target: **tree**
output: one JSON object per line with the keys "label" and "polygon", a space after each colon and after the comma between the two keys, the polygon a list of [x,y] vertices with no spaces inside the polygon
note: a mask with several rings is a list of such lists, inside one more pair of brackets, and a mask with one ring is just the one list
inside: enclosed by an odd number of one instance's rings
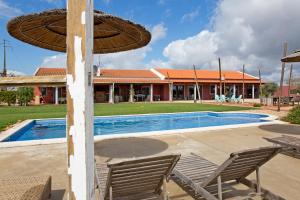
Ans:
{"label": "tree", "polygon": [[22,105],[27,106],[29,102],[33,99],[34,94],[33,93],[33,88],[25,87],[19,87],[17,93],[18,91],[18,98],[20,105]]}
{"label": "tree", "polygon": [[15,103],[16,101],[16,95],[17,97],[16,91],[0,91],[0,102],[7,103],[8,106],[10,106],[10,105]]}
{"label": "tree", "polygon": [[278,85],[275,83],[267,83],[263,85],[262,88],[262,95],[267,98],[274,95],[274,94],[278,89]]}

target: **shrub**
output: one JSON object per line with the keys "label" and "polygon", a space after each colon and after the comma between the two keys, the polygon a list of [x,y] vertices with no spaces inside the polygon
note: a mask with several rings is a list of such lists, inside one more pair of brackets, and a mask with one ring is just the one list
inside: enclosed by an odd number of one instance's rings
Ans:
{"label": "shrub", "polygon": [[300,106],[297,106],[295,107],[289,111],[289,112],[286,118],[285,119],[289,122],[295,124],[300,124]]}
{"label": "shrub", "polygon": [[255,103],[254,102],[253,107],[260,107],[263,106],[259,103]]}
{"label": "shrub", "polygon": [[33,88],[25,87],[22,87],[18,88],[18,97],[20,105],[24,105],[27,106],[29,102],[33,99],[34,94],[33,93]]}
{"label": "shrub", "polygon": [[15,91],[0,91],[0,102],[5,103],[9,104],[7,105],[10,106],[12,104],[16,103],[17,92]]}

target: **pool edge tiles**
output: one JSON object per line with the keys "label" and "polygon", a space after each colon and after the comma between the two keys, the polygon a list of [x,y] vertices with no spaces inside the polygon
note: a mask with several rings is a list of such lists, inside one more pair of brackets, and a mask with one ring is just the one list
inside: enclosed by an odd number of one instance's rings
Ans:
{"label": "pool edge tiles", "polygon": [[[96,118],[108,118],[108,119],[117,117],[122,118],[128,116],[147,116],[168,115],[166,116],[182,114],[186,113],[194,115],[192,114],[198,115],[196,114],[215,113],[219,114],[228,113],[235,113],[235,114],[239,113],[243,115],[259,115],[259,119],[267,120],[269,121],[257,122],[253,122],[242,124],[219,125],[215,126],[201,127],[192,128],[174,129],[168,130],[150,131],[144,132],[142,131],[134,133],[125,133],[109,135],[95,135],[95,141],[109,138],[124,137],[130,137],[158,135],[165,134],[172,134],[190,132],[199,132],[211,130],[217,130],[231,128],[236,128],[254,126],[258,126],[264,124],[264,125],[278,123],[284,123],[280,121],[277,121],[278,117],[276,116],[268,115],[260,113],[236,112],[204,112],[193,112],[171,113],[164,113],[150,114],[132,115],[104,116],[100,116]],[[20,146],[29,145],[49,144],[58,143],[62,143],[66,141],[66,138],[57,138],[53,139],[42,139],[32,140],[18,141],[4,142],[0,142],[0,147]],[[38,119],[46,122],[52,119]],[[32,122],[36,120],[26,120]],[[63,121],[63,118],[59,119]],[[27,125],[31,125],[28,122]],[[20,129],[15,130],[15,132]],[[13,131],[10,132],[14,133]],[[57,119],[52,120],[58,120]]]}
{"label": "pool edge tiles", "polygon": [[1,132],[0,133],[0,143],[6,140],[14,135],[18,132],[24,131],[26,129],[30,128],[29,126],[34,123],[35,123],[35,120],[33,119],[29,119],[25,120],[19,123],[14,124],[11,128],[8,129]]}

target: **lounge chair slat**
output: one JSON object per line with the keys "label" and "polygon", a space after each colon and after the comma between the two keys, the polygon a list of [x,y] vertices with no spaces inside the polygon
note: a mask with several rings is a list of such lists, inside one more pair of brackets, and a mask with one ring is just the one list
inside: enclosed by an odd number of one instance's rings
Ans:
{"label": "lounge chair slat", "polygon": [[152,191],[156,189],[157,183],[158,180],[154,180],[152,181],[151,181],[147,183],[144,182],[142,183],[133,184],[129,185],[131,184],[124,185],[126,184],[122,185],[112,185],[114,189],[115,190],[117,190],[113,193],[120,193],[122,189],[123,190],[130,191],[130,190],[135,191],[137,191],[141,189],[142,190],[146,190],[143,188],[147,188],[147,190]]}
{"label": "lounge chair slat", "polygon": [[[195,170],[199,171],[200,170],[198,169],[202,169],[202,171],[215,170],[216,168],[216,166],[202,166],[201,167],[201,168],[198,166],[194,166],[190,168],[186,167],[187,168],[177,168],[177,169],[182,171],[184,172],[195,171]],[[203,169],[202,167],[206,167]]]}
{"label": "lounge chair slat", "polygon": [[136,160],[125,161],[117,163],[110,163],[109,162],[108,167],[115,169],[118,169],[123,167],[128,168],[135,166],[148,165],[150,165],[158,163],[172,162],[173,158],[168,156],[167,156],[160,159],[152,158],[146,159],[140,162],[139,161],[138,159]]}
{"label": "lounge chair slat", "polygon": [[113,179],[112,181],[112,185],[120,184],[124,183],[123,184],[135,183],[142,182],[148,182],[152,180],[162,179],[160,175],[154,175],[156,176],[152,176],[144,177],[146,178],[139,176],[141,177],[134,177],[133,179],[133,177],[129,179],[130,178],[126,179]]}
{"label": "lounge chair slat", "polygon": [[119,163],[111,163],[107,164],[106,168],[96,165],[97,181],[99,186],[100,192],[102,191],[105,200],[109,198],[109,188],[111,187],[112,195],[115,200],[119,198],[123,200],[133,198],[132,195],[144,195],[143,199],[157,199],[157,195],[161,188],[163,183],[164,177],[168,177],[171,173],[172,170],[179,159],[180,155],[172,155],[168,156],[161,156],[149,158],[145,158],[133,160],[124,161]]}
{"label": "lounge chair slat", "polygon": [[300,138],[292,136],[282,135],[281,137],[271,138],[263,138],[270,142],[276,145],[279,145],[284,148],[282,148],[282,152],[283,154],[297,158],[299,158],[300,160]]}
{"label": "lounge chair slat", "polygon": [[161,197],[159,195],[155,194],[154,195],[150,193],[146,193],[148,194],[138,195],[131,195],[124,197],[117,197],[113,200],[138,200],[136,199],[141,200],[161,200]]}
{"label": "lounge chair slat", "polygon": [[116,174],[114,174],[111,176],[115,178],[120,177],[125,177],[137,175],[142,175],[146,173],[160,174],[162,170],[166,170],[169,168],[167,167],[164,168],[150,169],[146,170],[138,171],[136,171],[124,173]]}
{"label": "lounge chair slat", "polygon": [[180,169],[184,170],[185,169],[195,168],[199,168],[199,166],[204,167],[212,167],[216,165],[209,164],[195,163],[192,165],[178,165],[177,168]]}
{"label": "lounge chair slat", "polygon": [[[274,157],[281,149],[280,147],[263,147],[265,148],[260,148],[243,151],[238,152],[230,154],[230,157],[222,165],[218,166],[211,162],[199,156],[192,154],[184,158],[178,162],[178,166],[173,171],[175,177],[191,187],[197,192],[201,193],[209,187],[217,183],[217,178],[221,176],[222,183],[227,181],[238,180],[244,180],[248,175],[257,170],[261,166],[268,161]],[[201,163],[206,163],[203,165],[199,164],[196,168],[195,165],[190,165],[191,160],[195,160],[194,164]],[[207,168],[210,164],[214,167]]]}
{"label": "lounge chair slat", "polygon": [[186,184],[190,187],[194,189],[198,193],[206,199],[209,200],[217,200],[217,198],[211,194],[205,189],[201,187],[199,187],[199,184],[194,184],[196,183],[192,180],[187,176],[186,176],[178,170],[175,168],[173,171],[174,176],[175,176]]}
{"label": "lounge chair slat", "polygon": [[154,166],[146,166],[135,168],[130,168],[119,170],[121,169],[115,170],[114,169],[114,174],[119,174],[132,172],[139,171],[146,171],[150,169],[162,169],[166,167],[168,167],[166,168],[170,167],[171,163],[165,163],[163,164],[164,163]]}

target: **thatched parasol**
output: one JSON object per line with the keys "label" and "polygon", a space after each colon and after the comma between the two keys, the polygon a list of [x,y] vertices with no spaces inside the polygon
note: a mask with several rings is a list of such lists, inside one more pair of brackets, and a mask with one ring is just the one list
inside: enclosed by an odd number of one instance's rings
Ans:
{"label": "thatched parasol", "polygon": [[300,62],[300,50],[299,50],[297,51],[296,51],[293,53],[287,56],[282,58],[281,61],[284,62]]}
{"label": "thatched parasol", "polygon": [[[56,9],[39,13],[20,16],[10,20],[7,26],[8,32],[14,37],[22,41],[42,48],[62,52],[66,52],[66,17],[67,11],[64,9]],[[98,53],[100,54],[124,51],[142,47],[148,44],[151,38],[151,34],[142,26],[126,20],[105,13],[100,11],[94,11],[94,53]]]}

